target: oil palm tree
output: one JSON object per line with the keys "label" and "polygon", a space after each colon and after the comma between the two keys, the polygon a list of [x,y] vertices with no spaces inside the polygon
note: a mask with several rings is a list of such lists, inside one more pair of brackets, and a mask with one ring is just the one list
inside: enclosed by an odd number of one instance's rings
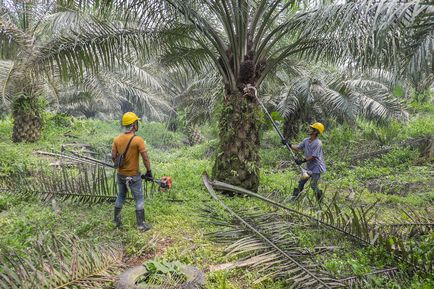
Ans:
{"label": "oil palm tree", "polygon": [[[100,9],[89,4],[85,7],[73,1],[12,1],[0,2],[0,70],[1,95],[2,103],[12,102],[12,111],[14,119],[13,136],[13,141],[35,141],[40,138],[42,125],[41,114],[44,104],[39,100],[45,86],[52,87],[59,83],[59,79],[64,81],[72,79],[77,83],[82,82],[86,73],[83,66],[65,64],[65,62],[53,64],[46,61],[48,51],[50,57],[67,59],[71,60],[71,49],[73,57],[86,62],[88,70],[94,74],[101,68],[119,61],[115,56],[116,52],[123,52],[130,31],[116,22],[114,18],[110,18],[109,10],[103,7],[111,7],[110,3],[104,0]],[[91,62],[77,47],[90,42],[98,44],[98,50],[93,52],[94,57]],[[99,31],[102,27],[112,35],[118,36],[116,40],[110,38],[98,41]],[[107,55],[107,45],[113,50],[112,57]],[[77,31],[88,31],[81,34]]]}
{"label": "oil palm tree", "polygon": [[37,140],[40,136],[41,122],[40,110],[38,110],[37,95],[37,84],[28,78],[22,62],[17,61],[17,56],[24,59],[30,55],[33,44],[33,38],[31,34],[32,29],[31,24],[37,16],[37,13],[31,14],[32,8],[27,2],[21,4],[12,2],[7,6],[2,2],[0,25],[1,36],[0,40],[1,46],[1,55],[3,59],[1,67],[2,71],[2,102],[11,101],[12,97],[15,97],[13,108],[14,120],[13,141],[20,141],[24,139],[31,141]]}
{"label": "oil palm tree", "polygon": [[[64,22],[58,23],[56,17],[59,9],[54,2],[24,1],[1,1],[0,6],[0,55],[2,59],[0,67],[1,98],[3,103],[12,103],[12,111],[14,120],[13,137],[14,142],[38,140],[41,134],[42,122],[41,115],[44,104],[40,102],[41,89],[44,84],[43,77],[37,78],[32,76],[29,64],[29,60],[37,54],[39,48],[54,32],[61,33],[67,28]],[[68,28],[73,27],[78,23],[72,18],[73,13],[65,13],[71,16],[69,20],[70,24]]]}
{"label": "oil palm tree", "polygon": [[[394,1],[379,2],[361,1],[342,3],[299,5],[292,1],[275,0],[249,1],[244,0],[232,1],[186,1],[168,0],[166,1],[151,1],[148,7],[143,8],[150,15],[159,13],[150,11],[160,11],[165,19],[171,19],[162,26],[159,37],[159,48],[165,56],[165,60],[180,65],[200,66],[204,62],[203,57],[207,57],[222,77],[225,91],[219,124],[220,128],[220,142],[213,170],[213,176],[218,179],[253,190],[257,189],[259,182],[259,105],[251,91],[245,90],[248,85],[259,87],[266,77],[284,60],[293,57],[303,57],[307,59],[329,61],[343,65],[366,68],[372,66],[392,68],[404,72],[412,72],[430,69],[430,65],[419,60],[432,54],[432,31],[425,30],[418,36],[413,25],[433,8],[428,5],[422,5],[417,1],[405,3]],[[400,50],[400,45],[407,47],[407,50]],[[401,56],[405,56],[405,62],[401,61]]]}

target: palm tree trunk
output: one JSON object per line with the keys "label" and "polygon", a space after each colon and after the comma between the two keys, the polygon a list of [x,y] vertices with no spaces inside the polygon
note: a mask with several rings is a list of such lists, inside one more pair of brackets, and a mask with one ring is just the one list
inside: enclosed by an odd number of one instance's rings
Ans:
{"label": "palm tree trunk", "polygon": [[34,142],[40,139],[42,128],[42,121],[41,112],[38,103],[38,97],[31,95],[21,95],[14,99],[13,106],[13,111],[12,111],[14,120],[12,140],[15,142]]}
{"label": "palm tree trunk", "polygon": [[259,161],[260,163],[259,150],[260,143],[259,136],[259,113],[260,109],[256,99],[248,94],[244,94],[239,91],[232,92],[227,91],[225,97],[219,123],[219,136],[220,142],[213,170],[213,177],[215,179],[248,189],[253,191],[257,191],[259,184]]}
{"label": "palm tree trunk", "polygon": [[300,121],[299,114],[297,111],[296,113],[292,113],[285,118],[284,123],[283,134],[286,139],[292,140],[296,137],[299,132],[299,127]]}

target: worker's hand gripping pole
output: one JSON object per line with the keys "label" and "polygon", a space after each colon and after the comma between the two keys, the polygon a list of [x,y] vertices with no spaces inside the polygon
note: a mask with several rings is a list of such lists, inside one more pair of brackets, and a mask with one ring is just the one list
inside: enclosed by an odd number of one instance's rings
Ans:
{"label": "worker's hand gripping pole", "polygon": [[[291,154],[293,160],[295,161],[297,158],[289,144],[286,141],[283,135],[280,131],[279,129],[264,105],[258,96],[257,89],[249,84],[248,84],[246,88],[248,91],[248,89],[252,89],[254,92],[255,97],[261,106],[265,114],[267,115],[271,122],[274,128],[283,142],[284,141],[286,147]],[[305,174],[305,170],[299,165],[298,164],[297,165],[300,169],[303,176]]]}

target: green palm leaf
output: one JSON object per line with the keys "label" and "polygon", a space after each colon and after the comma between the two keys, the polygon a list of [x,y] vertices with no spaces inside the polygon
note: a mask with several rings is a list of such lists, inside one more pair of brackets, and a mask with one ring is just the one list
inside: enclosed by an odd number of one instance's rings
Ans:
{"label": "green palm leaf", "polygon": [[10,61],[0,61],[0,89],[2,103],[5,104],[6,102],[10,102],[12,98],[12,94],[10,84],[11,86],[11,79],[13,72],[14,66],[14,62]]}
{"label": "green palm leaf", "polygon": [[279,97],[280,101],[278,105],[278,110],[286,117],[295,114],[299,111],[303,111],[305,107],[320,105],[320,111],[327,112],[328,116],[333,116],[347,121],[354,122],[356,118],[361,117],[379,122],[386,121],[390,119],[407,120],[408,114],[404,109],[402,102],[393,95],[393,81],[388,78],[378,77],[366,77],[363,75],[345,76],[345,71],[334,73],[311,73],[310,75],[294,78],[282,86],[282,91]]}
{"label": "green palm leaf", "polygon": [[2,288],[19,288],[28,289],[37,287],[52,288],[101,288],[111,283],[115,280],[115,276],[118,270],[123,267],[122,259],[123,255],[122,250],[114,246],[107,246],[95,245],[79,239],[73,236],[66,235],[59,237],[51,235],[46,236],[40,236],[32,248],[22,252],[12,251],[6,248],[0,248],[0,283]]}

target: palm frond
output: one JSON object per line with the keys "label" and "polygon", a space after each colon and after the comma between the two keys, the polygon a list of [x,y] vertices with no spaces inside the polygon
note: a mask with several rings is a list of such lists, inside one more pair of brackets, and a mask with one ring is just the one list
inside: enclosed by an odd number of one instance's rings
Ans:
{"label": "palm frond", "polygon": [[136,64],[139,63],[137,59],[131,59],[126,61],[126,64],[119,69],[114,71],[115,73],[120,74],[125,74],[126,77],[129,77],[142,84],[142,86],[147,87],[157,92],[162,92],[162,86],[159,79],[154,75],[156,75],[155,68],[155,64],[149,63],[144,64],[146,65],[140,65]]}
{"label": "palm frond", "polygon": [[[161,121],[167,113],[172,109],[166,100],[161,90],[156,90],[145,84],[139,79],[132,78],[114,73],[107,72],[103,74],[106,79],[106,83],[110,83],[117,91],[116,97],[123,98],[133,104],[134,104],[145,118],[150,119],[158,119]],[[160,89],[161,87],[156,79],[152,78],[153,86]]]}
{"label": "palm frond", "polygon": [[84,73],[82,82],[78,85],[73,83],[61,89],[59,96],[63,111],[67,111],[74,114],[83,113],[88,117],[94,117],[104,112],[108,119],[116,118],[123,110],[123,105],[128,104],[135,109],[136,113],[148,120],[163,120],[172,109],[162,91],[160,80],[155,77],[154,66],[148,65],[139,66],[135,59],[130,59],[118,67],[116,67],[112,70],[103,69],[98,74]]}
{"label": "palm frond", "polygon": [[5,17],[0,17],[0,57],[4,59],[15,59],[17,51],[21,51],[25,53],[29,54],[32,46],[32,37],[24,32],[11,21]]}
{"label": "palm frond", "polygon": [[292,24],[299,32],[303,47],[299,52],[312,59],[329,59],[335,63],[348,59],[362,68],[377,67],[391,69],[398,68],[397,71],[411,63],[413,70],[425,70],[432,62],[432,51],[433,43],[432,34],[433,22],[425,23],[427,30],[420,29],[418,33],[414,26],[433,10],[431,6],[419,1],[409,1],[405,2],[389,1],[376,2],[368,1],[359,1],[357,2],[339,3],[321,6],[316,9],[294,15]]}
{"label": "palm frond", "polygon": [[51,37],[55,37],[72,30],[78,31],[82,27],[93,24],[94,22],[91,15],[86,14],[78,11],[70,10],[60,11],[48,14],[43,18],[37,27],[35,27],[35,34],[41,37],[40,41],[45,41]]}
{"label": "palm frond", "polygon": [[198,73],[187,72],[181,69],[172,68],[161,74],[161,81],[165,95],[178,114],[181,111],[185,112],[185,126],[200,124],[210,120],[215,107],[222,94],[221,79],[214,71],[208,69],[202,70]]}
{"label": "palm frond", "polygon": [[[45,201],[54,198],[64,201],[68,201],[80,203],[88,203],[92,204],[104,202],[114,202],[117,196],[117,187],[115,177],[109,177],[104,167],[86,164],[87,166],[82,166],[79,171],[70,170],[62,166],[58,171],[40,169],[34,172],[30,172],[31,176],[26,178],[19,178],[12,176],[7,180],[3,182],[9,192],[36,196]],[[69,156],[64,156],[69,159],[73,160],[77,158]]]}
{"label": "palm frond", "polygon": [[380,121],[384,121],[390,119],[396,119],[402,121],[407,121],[409,117],[409,114],[403,110],[403,104],[394,97],[389,94],[364,94],[356,92],[354,94],[357,104],[359,108],[360,115],[369,120]]}
{"label": "palm frond", "polygon": [[14,67],[14,62],[10,61],[0,61],[0,92],[3,105],[4,104],[10,101],[12,97],[10,86],[12,74]]}
{"label": "palm frond", "polygon": [[173,69],[190,68],[197,72],[207,68],[209,69],[209,61],[218,61],[215,57],[215,52],[212,47],[204,45],[207,42],[198,35],[194,25],[188,25],[180,23],[173,27],[167,27],[158,31],[156,35],[152,38],[151,49],[155,54],[160,55],[160,61],[163,65]]}
{"label": "palm frond", "polygon": [[123,254],[121,249],[113,246],[108,246],[94,245],[79,239],[74,236],[65,235],[61,237],[50,235],[45,236],[41,235],[32,248],[22,252],[12,251],[4,247],[0,248],[0,283],[2,288],[19,288],[28,289],[37,287],[56,288],[101,288],[113,282],[117,271],[123,267],[122,259]]}
{"label": "palm frond", "polygon": [[281,89],[282,93],[278,98],[279,99],[278,110],[286,117],[297,112],[305,106],[312,106],[315,104],[320,104],[322,109],[329,116],[339,117],[339,119],[354,122],[356,118],[360,117],[379,122],[383,122],[392,119],[397,119],[401,121],[407,120],[408,114],[404,109],[403,102],[393,95],[393,87],[390,78],[382,78],[383,72],[379,72],[378,77],[368,77],[357,75],[345,76],[345,70],[333,73],[317,72],[309,75],[293,79],[289,82],[284,84]]}
{"label": "palm frond", "polygon": [[118,64],[128,55],[132,52],[131,48],[137,51],[146,52],[146,39],[149,37],[148,32],[135,28],[125,28],[115,24],[109,24],[100,23],[83,27],[79,30],[55,37],[51,40],[35,48],[35,53],[26,63],[34,72],[51,70],[54,73],[58,72],[63,78],[81,79],[84,71],[90,71],[97,74],[101,67],[113,67]]}
{"label": "palm frond", "polygon": [[340,287],[343,285],[319,270],[313,268],[310,264],[298,260],[287,250],[296,240],[289,243],[287,237],[288,233],[284,233],[288,227],[288,223],[274,222],[262,222],[263,227],[251,223],[241,217],[219,199],[210,183],[206,174],[203,174],[203,181],[211,197],[215,200],[234,218],[240,223],[244,230],[249,231],[251,236],[241,239],[227,248],[231,254],[247,254],[251,252],[257,257],[259,253],[260,259],[256,258],[254,265],[258,266],[265,276],[256,281],[258,282],[268,278],[288,278],[292,288],[331,288]]}
{"label": "palm frond", "polygon": [[[251,196],[268,203],[275,207],[283,209],[293,215],[300,218],[309,220],[325,228],[335,230],[365,246],[375,245],[379,246],[383,246],[395,257],[399,260],[408,264],[416,271],[426,274],[432,274],[434,267],[432,256],[433,252],[429,250],[419,251],[416,255],[415,250],[416,246],[413,238],[408,237],[428,234],[434,232],[434,221],[432,218],[413,212],[401,211],[410,220],[405,222],[398,218],[393,219],[394,223],[384,223],[376,224],[374,211],[375,204],[368,207],[342,207],[337,205],[334,197],[329,204],[323,205],[323,209],[318,211],[312,206],[306,211],[287,207],[278,202],[241,188],[217,181],[213,181],[208,183],[217,188]],[[409,232],[413,232],[413,235],[408,235]],[[417,255],[423,256],[418,259]]]}
{"label": "palm frond", "polygon": [[[317,212],[304,212],[287,207],[278,202],[242,188],[214,180],[209,183],[216,188],[220,189],[248,195],[256,198],[268,203],[278,208],[280,208],[300,218],[307,219],[314,223],[316,223],[327,228],[334,230],[343,234],[362,244],[369,245],[369,241],[366,239],[367,235],[365,230],[360,227],[361,220],[366,220],[365,216],[358,217],[358,211],[352,211],[353,215],[348,215],[348,214],[340,216],[340,218],[355,218],[357,221],[346,220],[341,223],[342,219],[336,218],[332,211],[333,208],[341,211],[340,207],[336,206],[331,203],[326,211],[327,212],[332,214],[322,214],[318,216]],[[362,223],[364,229],[366,226],[366,222]],[[359,223],[354,227],[352,227],[354,223]],[[366,214],[366,210],[361,213]]]}
{"label": "palm frond", "polygon": [[409,30],[412,36],[407,39],[409,40],[404,49],[405,60],[404,64],[403,73],[409,75],[418,80],[422,80],[424,76],[432,73],[434,63],[432,50],[434,52],[434,6],[428,2],[421,4],[422,13],[421,13],[416,16],[413,24]]}

